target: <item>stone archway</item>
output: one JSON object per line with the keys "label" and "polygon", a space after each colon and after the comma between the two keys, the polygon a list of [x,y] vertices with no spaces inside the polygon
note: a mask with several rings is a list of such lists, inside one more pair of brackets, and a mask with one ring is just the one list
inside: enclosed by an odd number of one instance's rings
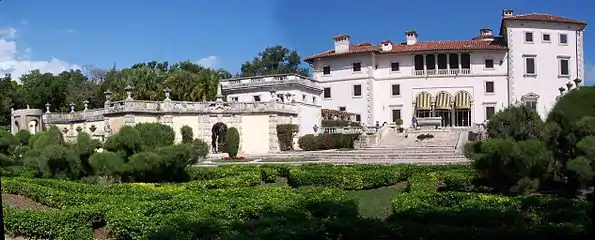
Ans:
{"label": "stone archway", "polygon": [[32,120],[29,122],[28,129],[31,135],[32,134],[36,134],[37,128],[38,130],[38,121],[36,120]]}
{"label": "stone archway", "polygon": [[213,125],[212,129],[212,133],[211,137],[212,139],[211,143],[212,153],[220,153],[225,151],[222,148],[225,142],[225,138],[226,134],[228,128],[226,124],[222,122],[218,122]]}
{"label": "stone archway", "polygon": [[16,130],[15,132],[21,131],[20,130],[20,126],[18,121],[14,121],[14,125]]}

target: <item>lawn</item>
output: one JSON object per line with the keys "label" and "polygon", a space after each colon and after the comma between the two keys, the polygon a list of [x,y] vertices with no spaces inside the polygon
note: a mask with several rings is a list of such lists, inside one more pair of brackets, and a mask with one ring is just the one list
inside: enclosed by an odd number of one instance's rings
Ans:
{"label": "lawn", "polygon": [[364,217],[376,218],[385,219],[391,215],[391,203],[392,199],[405,190],[407,184],[404,182],[391,186],[374,189],[353,191],[351,191],[348,193],[358,199],[359,207],[359,213]]}

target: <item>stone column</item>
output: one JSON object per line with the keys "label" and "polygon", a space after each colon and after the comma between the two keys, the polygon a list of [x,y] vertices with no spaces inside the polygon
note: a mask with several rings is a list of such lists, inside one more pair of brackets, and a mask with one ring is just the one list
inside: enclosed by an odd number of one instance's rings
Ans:
{"label": "stone column", "polygon": [[279,151],[279,147],[277,135],[276,127],[278,123],[278,115],[276,114],[270,114],[269,117],[269,151],[272,152],[277,152]]}

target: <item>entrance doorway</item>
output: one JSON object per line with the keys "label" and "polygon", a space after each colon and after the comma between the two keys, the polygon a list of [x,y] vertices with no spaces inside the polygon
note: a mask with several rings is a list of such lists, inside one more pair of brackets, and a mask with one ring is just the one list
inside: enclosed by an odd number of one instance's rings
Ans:
{"label": "entrance doorway", "polygon": [[227,126],[226,124],[221,122],[218,122],[213,125],[212,129],[212,133],[211,137],[212,139],[211,143],[212,153],[222,153],[226,151],[223,147],[225,143],[225,138],[227,130]]}
{"label": "entrance doorway", "polygon": [[435,112],[436,117],[441,117],[442,119],[441,127],[448,127],[452,126],[452,112],[451,110],[447,110],[437,109]]}

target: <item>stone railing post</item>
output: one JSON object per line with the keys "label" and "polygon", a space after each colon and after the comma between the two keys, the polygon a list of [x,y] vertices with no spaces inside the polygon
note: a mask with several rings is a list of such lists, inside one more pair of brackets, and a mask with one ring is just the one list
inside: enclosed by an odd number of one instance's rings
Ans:
{"label": "stone railing post", "polygon": [[107,110],[109,109],[111,103],[111,99],[112,93],[109,89],[104,92],[104,93],[106,101],[104,103],[104,109]]}
{"label": "stone railing post", "polygon": [[133,87],[129,85],[127,85],[124,90],[126,91],[127,97],[124,103],[125,109],[129,110],[133,108],[133,102],[132,93]]}

